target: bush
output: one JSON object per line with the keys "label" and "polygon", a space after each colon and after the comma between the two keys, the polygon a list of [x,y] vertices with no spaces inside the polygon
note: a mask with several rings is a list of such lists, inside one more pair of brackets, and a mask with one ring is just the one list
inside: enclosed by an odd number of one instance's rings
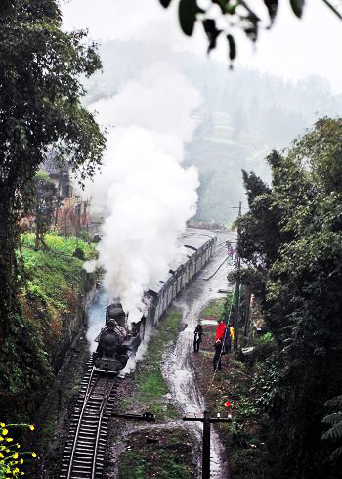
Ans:
{"label": "bush", "polygon": [[259,361],[263,362],[273,354],[276,350],[277,346],[272,333],[268,332],[267,333],[256,339],[254,345],[254,349],[252,355],[253,361]]}
{"label": "bush", "polygon": [[77,247],[74,251],[73,253],[73,257],[75,257],[81,260],[85,260],[85,256],[84,252],[82,248]]}

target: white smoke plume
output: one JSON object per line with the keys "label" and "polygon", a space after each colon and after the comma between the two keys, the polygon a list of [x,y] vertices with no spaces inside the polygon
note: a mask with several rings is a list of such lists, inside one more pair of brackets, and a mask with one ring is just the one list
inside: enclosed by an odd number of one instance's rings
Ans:
{"label": "white smoke plume", "polygon": [[[190,141],[195,124],[191,114],[200,105],[201,99],[199,94],[182,74],[169,64],[158,62],[142,72],[139,78],[127,84],[113,97],[101,100],[91,107],[98,112],[100,123],[107,125],[109,132],[105,165],[91,187],[91,195],[96,203],[101,203],[107,208],[108,216],[103,226],[103,237],[98,247],[100,255],[96,265],[105,267],[106,272],[104,282],[110,298],[119,297],[125,311],[129,312],[130,322],[138,322],[141,317],[143,293],[151,282],[163,279],[168,271],[170,262],[176,257],[176,239],[186,226],[186,221],[194,215],[196,207],[198,180],[196,170],[192,167],[186,170],[181,166],[184,156],[186,142]],[[95,264],[87,264],[88,271]]]}
{"label": "white smoke plume", "polygon": [[151,338],[156,334],[156,330],[151,325],[147,325],[147,326],[143,340],[139,346],[135,354],[133,353],[129,358],[124,369],[120,371],[119,376],[124,377],[134,371],[136,367],[137,362],[143,360],[148,350],[149,342]]}

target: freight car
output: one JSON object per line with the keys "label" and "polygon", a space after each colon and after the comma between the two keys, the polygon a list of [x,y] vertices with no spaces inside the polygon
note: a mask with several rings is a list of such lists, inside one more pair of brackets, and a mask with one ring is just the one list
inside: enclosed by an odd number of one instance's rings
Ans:
{"label": "freight car", "polygon": [[106,312],[106,324],[95,340],[99,344],[93,357],[96,368],[106,372],[117,373],[124,368],[130,355],[134,354],[145,335],[146,329],[155,327],[173,301],[181,292],[204,267],[212,257],[215,251],[217,240],[216,235],[211,232],[199,230],[187,230],[179,239],[179,245],[183,251],[177,262],[172,265],[166,277],[155,283],[151,284],[143,299],[145,310],[142,314],[142,319],[130,329],[128,328],[127,315],[122,309],[122,305],[118,302],[108,305]]}
{"label": "freight car", "polygon": [[183,252],[178,261],[172,264],[168,274],[158,282],[151,284],[146,296],[146,301],[149,305],[146,315],[146,324],[154,327],[165,313],[167,309],[173,301],[181,292],[205,266],[212,257],[215,251],[217,242],[217,236],[211,232],[199,230],[188,230],[178,240],[179,244]]}

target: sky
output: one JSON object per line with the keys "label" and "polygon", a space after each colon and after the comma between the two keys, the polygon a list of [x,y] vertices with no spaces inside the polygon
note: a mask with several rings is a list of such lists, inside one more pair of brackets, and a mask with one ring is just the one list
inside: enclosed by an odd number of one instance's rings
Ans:
{"label": "sky", "polygon": [[[329,80],[333,93],[342,93],[342,23],[324,4],[322,0],[307,0],[302,20],[297,19],[290,9],[289,1],[281,0],[278,17],[272,29],[268,30],[266,21],[261,29],[258,42],[255,46],[237,30],[236,34],[237,44],[237,59],[235,67],[246,66],[289,79],[297,80],[309,75],[319,75]],[[90,36],[97,40],[149,40],[156,39],[160,44],[172,42],[175,50],[192,52],[208,61],[227,61],[226,41],[221,43],[211,59],[206,59],[206,40],[200,26],[196,28],[192,38],[187,37],[181,32],[177,17],[177,1],[171,2],[171,8],[165,10],[157,0],[135,0],[128,2],[124,0],[67,0],[67,3],[63,3],[64,25],[66,29],[79,28],[88,28]],[[263,1],[253,0],[252,4],[262,18],[267,18]],[[341,2],[331,1],[342,10]]]}

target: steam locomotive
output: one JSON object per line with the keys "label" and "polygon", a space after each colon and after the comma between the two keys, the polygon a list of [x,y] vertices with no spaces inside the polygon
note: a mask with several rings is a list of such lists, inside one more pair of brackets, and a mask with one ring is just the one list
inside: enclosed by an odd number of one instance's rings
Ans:
{"label": "steam locomotive", "polygon": [[93,355],[93,359],[96,369],[106,372],[115,374],[124,368],[128,360],[130,354],[136,351],[141,341],[138,328],[134,325],[133,329],[129,330],[127,324],[127,317],[120,303],[113,303],[108,306],[106,310],[106,325],[95,339],[98,344],[97,350]]}
{"label": "steam locomotive", "polygon": [[177,264],[172,266],[168,273],[166,278],[150,286],[143,299],[145,307],[141,320],[138,324],[133,324],[132,329],[128,329],[127,316],[123,310],[122,305],[118,302],[109,305],[106,310],[106,324],[95,340],[99,344],[93,356],[94,365],[98,370],[114,374],[118,374],[125,366],[130,355],[134,353],[143,339],[147,328],[153,328],[165,313],[172,302],[192,280],[196,274],[200,272],[214,254],[217,241],[216,235],[207,231],[188,231],[178,240],[184,248],[183,256]]}

